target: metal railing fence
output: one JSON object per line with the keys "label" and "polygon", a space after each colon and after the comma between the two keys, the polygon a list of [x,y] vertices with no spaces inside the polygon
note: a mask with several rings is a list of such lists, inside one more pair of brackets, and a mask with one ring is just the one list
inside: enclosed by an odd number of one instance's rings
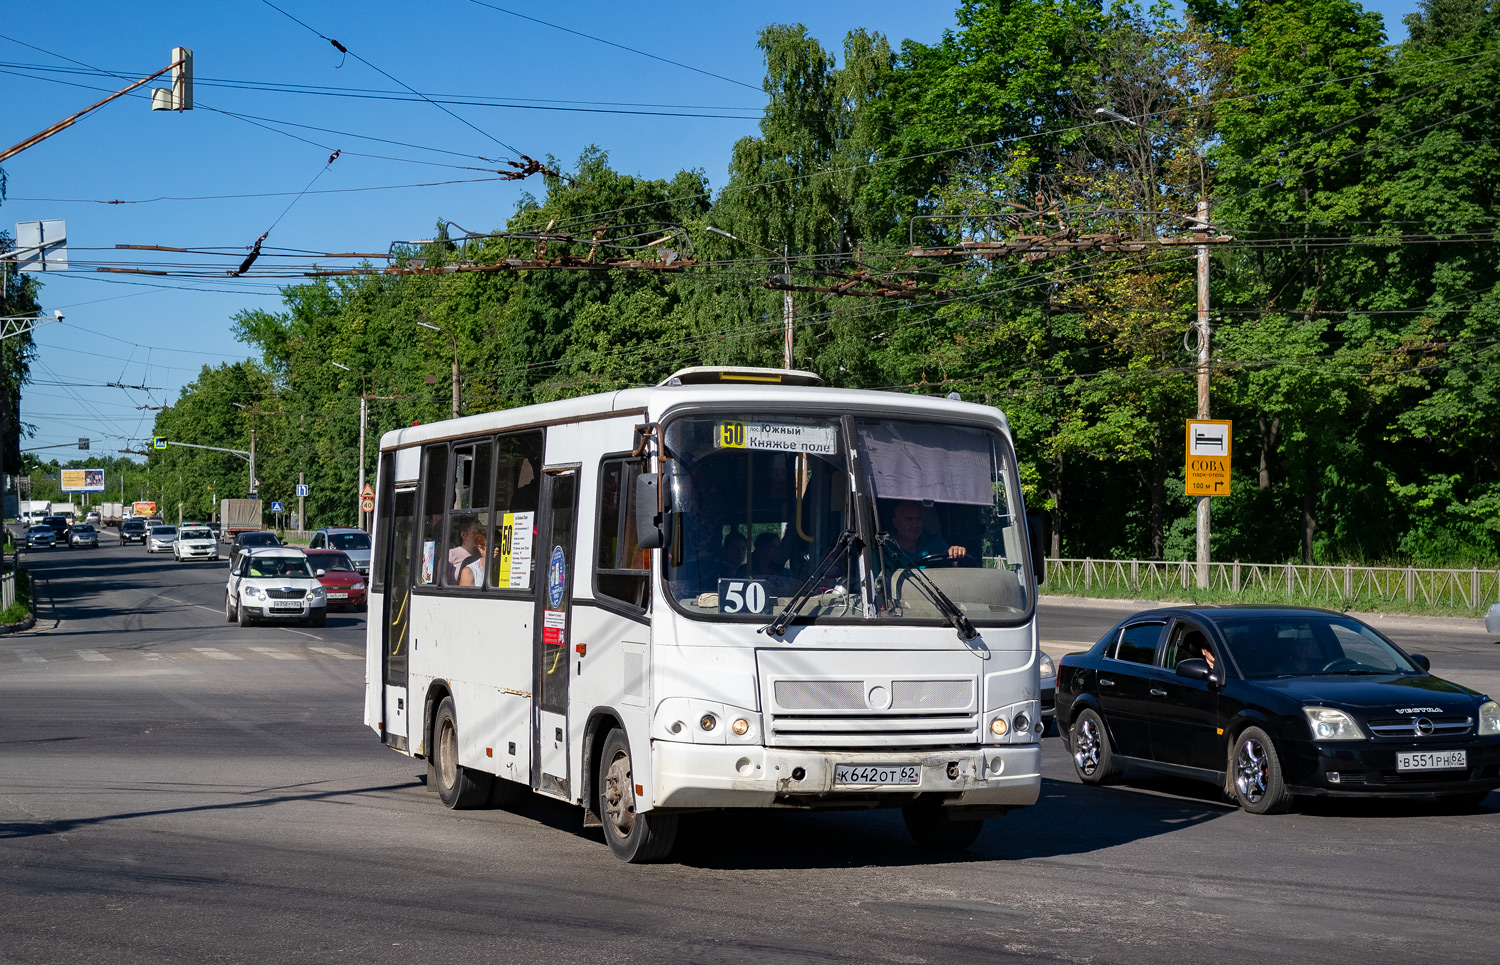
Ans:
{"label": "metal railing fence", "polygon": [[7,610],[16,602],[16,571],[12,568],[7,568],[0,575],[0,612]]}
{"label": "metal railing fence", "polygon": [[[1271,594],[1341,603],[1368,601],[1388,604],[1401,602],[1478,609],[1500,600],[1500,569],[1457,569],[1246,563],[1236,561],[1209,563],[1209,589],[1239,595],[1256,589]],[[1048,558],[1045,591],[1051,593],[1096,589],[1149,593],[1155,590],[1186,590],[1195,587],[1196,563],[1185,561],[1117,560]]]}

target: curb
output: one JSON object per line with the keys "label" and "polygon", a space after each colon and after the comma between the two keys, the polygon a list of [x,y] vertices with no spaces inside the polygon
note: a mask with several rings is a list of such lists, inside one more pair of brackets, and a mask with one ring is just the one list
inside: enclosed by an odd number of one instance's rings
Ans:
{"label": "curb", "polygon": [[[1483,618],[1428,616],[1381,612],[1346,611],[1348,615],[1376,627],[1386,626],[1413,629],[1428,629],[1471,634],[1483,637],[1494,637],[1485,629]],[[1141,599],[1119,599],[1039,594],[1038,602],[1075,607],[1127,610],[1180,606],[1187,607],[1193,605],[1180,601],[1156,601]]]}

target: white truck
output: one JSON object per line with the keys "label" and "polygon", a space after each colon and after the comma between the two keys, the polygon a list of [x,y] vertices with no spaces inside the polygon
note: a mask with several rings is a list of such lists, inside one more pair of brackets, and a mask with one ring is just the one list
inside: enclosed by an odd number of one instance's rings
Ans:
{"label": "white truck", "polygon": [[21,500],[20,505],[21,522],[28,525],[39,521],[52,513],[52,502],[45,500]]}
{"label": "white truck", "polygon": [[119,502],[106,502],[98,506],[103,526],[118,526],[123,518],[123,504]]}

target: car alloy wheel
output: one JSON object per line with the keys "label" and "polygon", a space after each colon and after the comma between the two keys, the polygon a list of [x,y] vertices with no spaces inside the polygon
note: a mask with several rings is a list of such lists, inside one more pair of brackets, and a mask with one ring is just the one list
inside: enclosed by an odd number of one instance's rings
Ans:
{"label": "car alloy wheel", "polygon": [[1076,766],[1081,773],[1092,776],[1097,770],[1099,765],[1100,737],[1095,722],[1091,717],[1081,720],[1073,741],[1073,755]]}
{"label": "car alloy wheel", "polygon": [[1235,783],[1237,791],[1243,800],[1251,804],[1258,804],[1266,796],[1270,773],[1270,766],[1264,745],[1252,734],[1241,739],[1236,755],[1236,772]]}

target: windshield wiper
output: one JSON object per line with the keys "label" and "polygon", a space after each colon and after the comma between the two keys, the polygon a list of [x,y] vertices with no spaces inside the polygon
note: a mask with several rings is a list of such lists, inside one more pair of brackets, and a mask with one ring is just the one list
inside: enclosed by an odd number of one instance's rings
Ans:
{"label": "windshield wiper", "polygon": [[948,624],[956,630],[964,641],[968,641],[977,636],[978,632],[958,605],[940,589],[912,559],[902,550],[889,533],[883,531],[876,534],[876,541],[893,552],[897,558],[913,575],[917,581],[947,620]]}
{"label": "windshield wiper", "polygon": [[811,595],[813,590],[840,555],[858,538],[854,529],[845,529],[835,541],[828,553],[810,575],[797,589],[786,604],[771,622],[757,631],[777,637],[783,636],[791,619]]}

